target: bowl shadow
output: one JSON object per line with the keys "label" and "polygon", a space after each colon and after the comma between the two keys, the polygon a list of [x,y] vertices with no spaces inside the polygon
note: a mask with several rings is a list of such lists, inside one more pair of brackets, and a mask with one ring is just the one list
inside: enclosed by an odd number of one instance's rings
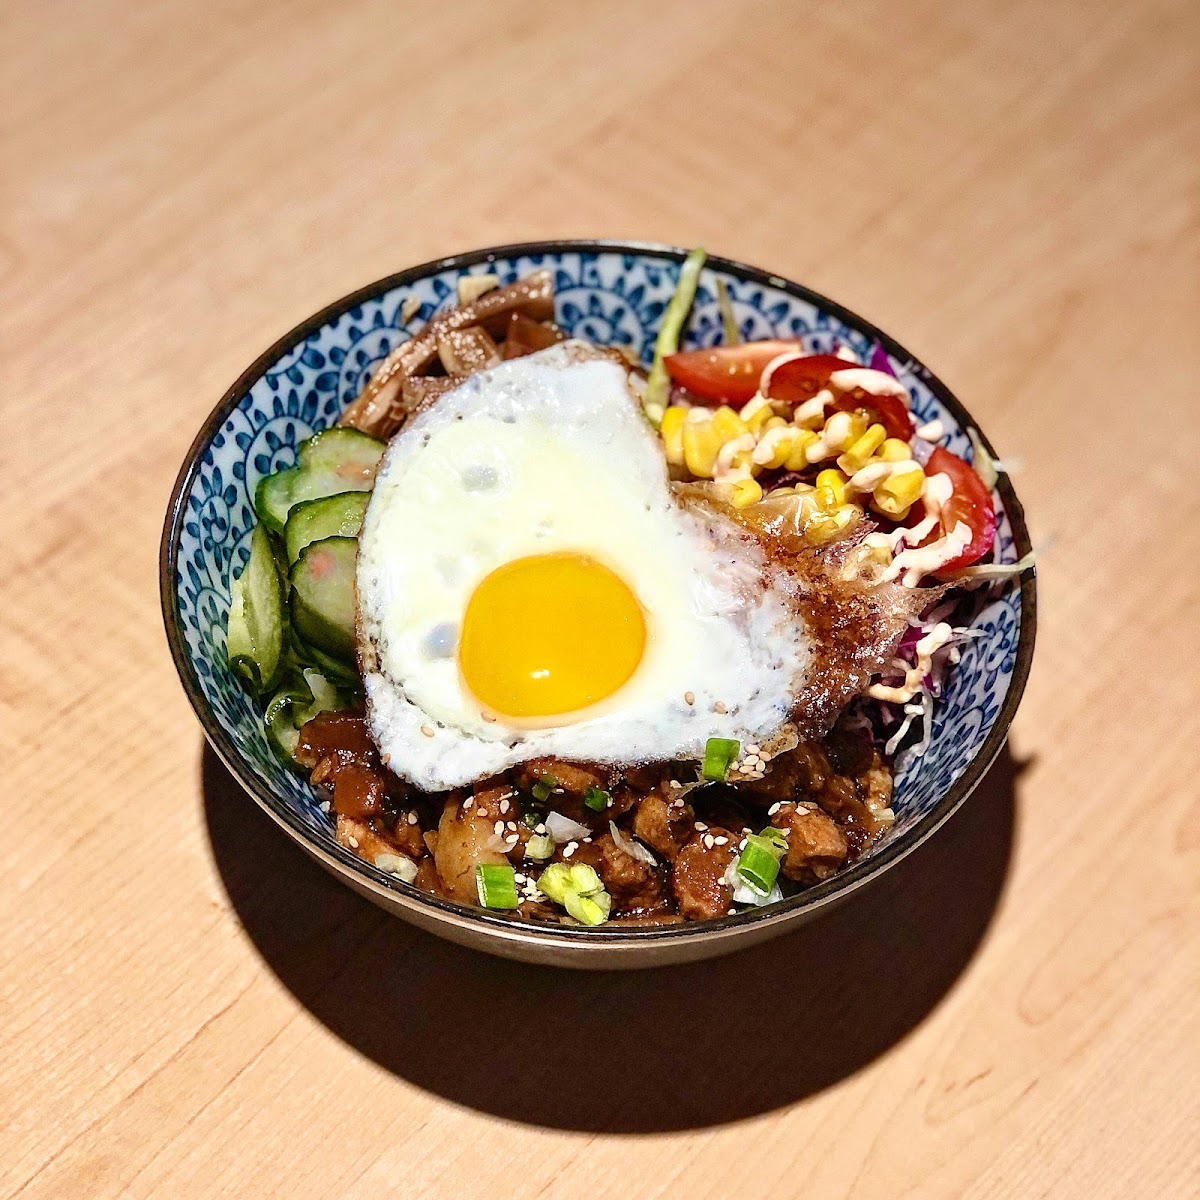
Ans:
{"label": "bowl shadow", "polygon": [[273,826],[206,745],[201,764],[204,813],[215,863],[232,906],[258,952],[296,999],[348,1045],[400,1077],[457,1104],[514,1121],[569,1130],[630,1133],[681,1130],[733,1122],[794,1103],[851,1075],[896,1045],[936,1007],[968,965],[986,933],[1005,885],[1015,830],[1018,765],[1006,746],[968,801],[940,830],[876,881],[794,933],[719,960],[646,971],[592,973],[523,965],[471,951],[428,935],[375,907],[329,875]]}

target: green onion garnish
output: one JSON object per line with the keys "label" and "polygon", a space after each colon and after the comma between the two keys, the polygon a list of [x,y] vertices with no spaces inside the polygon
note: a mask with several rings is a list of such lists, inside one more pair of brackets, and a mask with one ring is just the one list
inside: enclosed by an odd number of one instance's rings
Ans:
{"label": "green onion garnish", "polygon": [[779,863],[780,855],[774,842],[766,837],[758,835],[749,835],[736,864],[736,873],[759,895],[768,895],[774,886],[779,872]]}
{"label": "green onion garnish", "polygon": [[518,907],[518,899],[514,868],[507,864],[486,864],[482,863],[477,865],[476,871],[477,891],[480,903],[483,907],[493,909],[513,909]]}
{"label": "green onion garnish", "polygon": [[704,779],[711,781],[724,781],[732,764],[738,757],[740,750],[740,742],[733,739],[710,737],[706,743],[702,772]]}
{"label": "green onion garnish", "polygon": [[585,806],[594,812],[600,812],[611,803],[611,794],[607,791],[593,786],[589,787],[584,799]]}
{"label": "green onion garnish", "polygon": [[538,881],[538,888],[547,898],[565,907],[568,913],[583,924],[593,926],[603,923],[608,917],[611,910],[611,897],[604,891],[602,881],[594,869],[588,864],[553,863],[545,869]]}
{"label": "green onion garnish", "polygon": [[560,904],[564,903],[570,880],[570,867],[565,863],[555,863],[547,867],[542,873],[537,882],[539,890],[549,899]]}
{"label": "green onion garnish", "polygon": [[557,780],[553,776],[545,775],[532,787],[532,795],[538,802],[543,802],[549,798],[557,784]]}
{"label": "green onion garnish", "polygon": [[643,398],[643,406],[647,417],[655,428],[659,427],[669,397],[670,381],[664,359],[678,350],[681,333],[695,297],[701,269],[706,257],[703,248],[696,248],[690,252],[681,266],[677,287],[664,313],[655,342],[653,362],[649,373]]}
{"label": "green onion garnish", "polygon": [[553,838],[546,834],[532,836],[527,842],[525,848],[525,858],[536,861],[545,861],[553,856],[555,848]]}
{"label": "green onion garnish", "polygon": [[524,813],[522,817],[522,821],[528,829],[536,829],[537,825],[540,824],[543,818],[540,814],[533,810],[529,810]]}
{"label": "green onion garnish", "polygon": [[567,893],[564,902],[568,913],[583,924],[589,926],[597,926],[607,920],[611,910],[611,897],[604,891],[588,896],[573,891]]}
{"label": "green onion garnish", "polygon": [[592,895],[603,891],[603,884],[595,870],[589,865],[580,863],[574,864],[561,862],[552,864],[545,869],[538,881],[538,887],[548,898],[560,904],[565,903],[566,895],[572,892],[584,895]]}
{"label": "green onion garnish", "polygon": [[773,845],[780,856],[786,853],[789,848],[789,843],[783,831],[772,826],[768,826],[761,831],[760,836],[768,841]]}

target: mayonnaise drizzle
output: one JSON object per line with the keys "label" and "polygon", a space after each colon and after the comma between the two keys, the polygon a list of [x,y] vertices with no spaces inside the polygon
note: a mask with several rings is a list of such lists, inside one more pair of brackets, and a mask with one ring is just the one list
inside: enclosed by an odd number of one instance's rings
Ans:
{"label": "mayonnaise drizzle", "polygon": [[851,391],[857,388],[868,394],[875,395],[889,395],[901,398],[907,402],[910,398],[907,389],[897,380],[884,372],[862,367],[855,367],[832,372],[829,378],[832,385],[844,391]]}
{"label": "mayonnaise drizzle", "polygon": [[931,670],[933,654],[951,641],[955,635],[952,627],[947,622],[938,622],[915,644],[917,662],[906,670],[903,684],[893,686],[880,683],[872,684],[866,693],[873,699],[894,703],[904,704],[912,700]]}

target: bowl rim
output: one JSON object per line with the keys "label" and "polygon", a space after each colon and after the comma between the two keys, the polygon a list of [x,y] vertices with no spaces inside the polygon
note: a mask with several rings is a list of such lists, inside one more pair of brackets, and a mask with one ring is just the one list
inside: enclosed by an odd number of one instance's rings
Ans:
{"label": "bowl rim", "polygon": [[[171,491],[159,549],[160,600],[165,630],[178,675],[210,745],[233,776],[269,816],[299,841],[303,848],[358,889],[436,924],[445,923],[510,942],[535,943],[577,951],[582,946],[613,948],[698,940],[725,940],[741,932],[789,922],[838,901],[874,879],[923,843],[963,804],[1002,749],[1029,677],[1036,636],[1037,599],[1036,570],[1023,574],[1020,589],[1020,629],[1015,663],[1004,703],[988,735],[959,778],[910,829],[826,881],[771,906],[710,920],[663,926],[614,926],[594,928],[545,925],[494,913],[423,892],[377,869],[333,841],[328,848],[314,841],[309,828],[274,791],[243,765],[242,757],[210,707],[188,653],[176,585],[180,544],[188,497],[210,442],[256,381],[285,352],[360,304],[434,274],[507,259],[571,253],[605,253],[683,261],[688,249],[654,242],[601,239],[553,239],[495,246],[463,252],[411,266],[355,289],[297,324],[256,357],[221,397],[192,441]],[[788,293],[878,340],[892,357],[911,364],[911,369],[964,428],[974,427],[990,454],[995,452],[983,429],[948,387],[915,356],[888,334],[843,305],[797,282],[733,259],[708,254],[705,266],[736,278]],[[1006,473],[997,482],[1020,557],[1032,550],[1024,511]]]}

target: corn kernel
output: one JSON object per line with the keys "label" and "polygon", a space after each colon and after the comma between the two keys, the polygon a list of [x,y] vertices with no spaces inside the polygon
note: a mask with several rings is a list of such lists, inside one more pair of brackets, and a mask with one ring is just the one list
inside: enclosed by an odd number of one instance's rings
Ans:
{"label": "corn kernel", "polygon": [[773,409],[769,400],[760,395],[755,395],[741,408],[739,415],[749,431],[757,435],[761,432],[765,425],[774,415]]}
{"label": "corn kernel", "polygon": [[776,416],[772,416],[765,424],[764,429],[767,430],[779,428],[791,428],[790,423],[782,417]]}
{"label": "corn kernel", "polygon": [[799,427],[815,431],[821,428],[825,422],[825,407],[832,399],[832,393],[824,389],[815,396],[797,406],[793,415],[793,423]]}
{"label": "corn kernel", "polygon": [[714,479],[721,482],[729,482],[736,478],[748,476],[757,473],[761,468],[753,459],[755,444],[754,435],[747,433],[724,443],[720,447],[712,473]]}
{"label": "corn kernel", "polygon": [[879,424],[872,424],[863,435],[850,445],[838,459],[838,466],[848,475],[852,475],[868,463],[872,457],[885,441],[887,437],[885,427]]}
{"label": "corn kernel", "polygon": [[763,496],[763,490],[760,484],[754,478],[744,478],[735,481],[732,485],[731,500],[733,507],[740,509],[760,501]]}
{"label": "corn kernel", "polygon": [[748,427],[733,409],[728,406],[722,405],[714,411],[712,415],[713,425],[719,435],[722,443],[738,438],[749,432]]}
{"label": "corn kernel", "polygon": [[682,445],[685,464],[690,473],[698,478],[711,478],[718,454],[723,441],[716,429],[711,415],[705,411],[701,417],[696,415],[699,410],[692,410],[682,429]]}
{"label": "corn kernel", "polygon": [[808,449],[820,439],[815,432],[805,429],[798,429],[795,434],[793,444],[783,465],[788,471],[797,471],[802,470],[808,465],[807,454]]}
{"label": "corn kernel", "polygon": [[837,469],[825,469],[818,473],[816,480],[816,498],[818,506],[827,513],[831,513],[846,503],[846,478]]}
{"label": "corn kernel", "polygon": [[879,448],[878,453],[879,457],[888,462],[899,462],[911,456],[911,449],[908,443],[898,438],[887,438]]}
{"label": "corn kernel", "polygon": [[[839,422],[835,427],[835,435],[829,437],[829,422],[826,427],[826,434],[831,450],[840,452],[856,442],[866,434],[870,422],[866,414],[858,410],[844,413],[836,413],[833,417],[845,417],[845,422]],[[832,416],[830,422],[834,422]]]}
{"label": "corn kernel", "polygon": [[667,408],[663,415],[660,427],[660,431],[664,444],[665,455],[668,463],[675,466],[684,465],[683,438],[683,427],[688,411],[685,407],[676,405]]}
{"label": "corn kernel", "polygon": [[753,461],[760,466],[770,469],[778,468],[784,465],[792,451],[799,431],[785,423],[780,426],[765,429],[753,453]]}
{"label": "corn kernel", "polygon": [[925,478],[923,470],[918,468],[898,473],[880,483],[875,489],[873,495],[874,505],[881,513],[894,519],[901,519],[921,495]]}

